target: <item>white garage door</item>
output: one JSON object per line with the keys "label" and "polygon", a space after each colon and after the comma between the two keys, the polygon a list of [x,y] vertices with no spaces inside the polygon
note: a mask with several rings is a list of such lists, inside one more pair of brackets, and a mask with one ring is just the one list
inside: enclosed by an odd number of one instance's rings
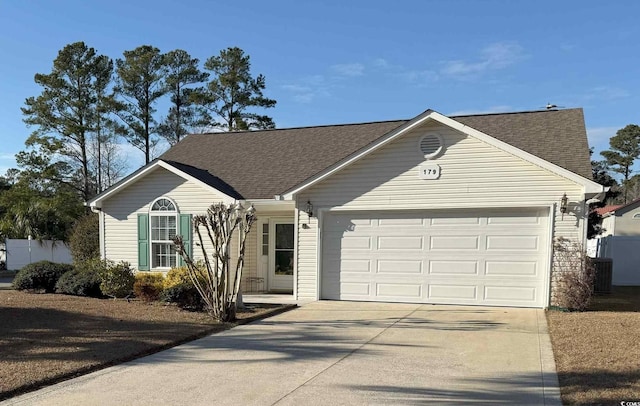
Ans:
{"label": "white garage door", "polygon": [[335,212],[325,215],[322,233],[322,250],[321,297],[325,299],[509,306],[544,307],[544,286],[548,269],[548,218],[546,209],[502,209],[477,211],[363,212]]}

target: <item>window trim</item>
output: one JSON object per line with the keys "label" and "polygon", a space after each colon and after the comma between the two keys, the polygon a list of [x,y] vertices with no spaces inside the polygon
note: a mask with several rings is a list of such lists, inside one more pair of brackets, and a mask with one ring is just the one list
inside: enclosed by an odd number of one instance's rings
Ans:
{"label": "window trim", "polygon": [[[163,196],[156,199],[150,204],[148,212],[149,216],[149,266],[150,270],[168,270],[172,268],[171,266],[155,266],[154,257],[154,244],[169,244],[173,245],[173,242],[168,240],[153,240],[153,217],[169,217],[173,216],[175,219],[175,235],[178,235],[180,231],[180,212],[178,206],[174,200],[165,196]],[[175,210],[167,211],[169,210],[153,210],[153,206],[160,200],[167,200],[172,204]],[[178,266],[179,260],[177,252],[174,249],[175,262],[175,266]]]}

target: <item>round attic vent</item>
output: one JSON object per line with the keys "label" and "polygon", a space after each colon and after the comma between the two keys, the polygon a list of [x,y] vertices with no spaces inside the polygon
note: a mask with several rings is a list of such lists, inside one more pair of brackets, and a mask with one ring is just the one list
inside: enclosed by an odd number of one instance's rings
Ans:
{"label": "round attic vent", "polygon": [[420,150],[426,159],[435,157],[441,153],[443,148],[443,141],[441,136],[437,134],[428,134],[421,137],[419,144]]}

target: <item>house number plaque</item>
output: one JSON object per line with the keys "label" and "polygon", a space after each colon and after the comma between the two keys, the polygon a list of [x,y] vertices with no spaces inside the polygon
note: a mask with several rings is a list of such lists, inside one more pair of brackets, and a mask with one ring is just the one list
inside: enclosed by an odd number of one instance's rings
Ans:
{"label": "house number plaque", "polygon": [[440,177],[441,169],[439,165],[435,164],[426,164],[420,166],[419,173],[420,178],[428,180],[438,179]]}

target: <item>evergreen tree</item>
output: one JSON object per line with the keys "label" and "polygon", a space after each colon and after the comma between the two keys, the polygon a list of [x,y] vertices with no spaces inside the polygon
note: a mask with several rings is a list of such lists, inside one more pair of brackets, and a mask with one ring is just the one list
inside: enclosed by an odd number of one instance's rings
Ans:
{"label": "evergreen tree", "polygon": [[125,125],[119,126],[118,131],[129,143],[142,151],[145,155],[145,164],[149,163],[152,150],[159,140],[154,136],[156,132],[156,122],[153,115],[156,111],[155,106],[158,100],[167,93],[164,81],[166,74],[165,60],[159,49],[148,45],[143,45],[133,50],[123,52],[124,58],[116,60],[116,81],[115,92],[118,99],[116,106],[117,114]]}
{"label": "evergreen tree", "polygon": [[201,71],[198,66],[199,60],[190,56],[186,51],[178,49],[167,53],[164,58],[167,71],[165,81],[166,90],[170,96],[172,105],[167,116],[158,127],[158,134],[167,141],[170,145],[174,145],[190,132],[195,132],[196,127],[207,124],[202,122],[203,113],[199,107],[192,102],[196,93],[201,92],[201,88],[189,87],[206,81],[210,75]]}
{"label": "evergreen tree", "polygon": [[[44,88],[40,96],[27,98],[22,109],[26,125],[37,127],[25,143],[32,151],[23,153],[22,163],[26,165],[32,163],[43,168],[49,164],[55,166],[65,166],[65,170],[58,170],[54,173],[62,178],[50,178],[74,187],[85,201],[95,194],[95,183],[90,172],[90,144],[96,121],[103,112],[99,112],[97,107],[101,95],[109,84],[112,71],[111,61],[105,56],[97,55],[96,50],[87,46],[83,41],[64,46],[54,61],[51,74],[35,74],[35,82]],[[51,159],[60,157],[63,162],[44,162],[45,156]]]}
{"label": "evergreen tree", "polygon": [[640,126],[631,124],[617,131],[616,135],[610,139],[610,150],[600,152],[604,157],[609,168],[614,171],[623,175],[624,203],[628,202],[628,194],[627,190],[628,184],[631,174],[631,169],[635,161],[640,155]]}
{"label": "evergreen tree", "polygon": [[209,126],[228,131],[275,128],[274,122],[271,117],[254,113],[252,108],[273,108],[277,102],[264,96],[263,91],[266,87],[265,77],[260,74],[254,79],[250,71],[250,57],[239,48],[235,47],[221,51],[219,56],[213,56],[206,61],[204,67],[214,75],[203,93],[194,95],[194,100],[205,108],[209,115]]}

